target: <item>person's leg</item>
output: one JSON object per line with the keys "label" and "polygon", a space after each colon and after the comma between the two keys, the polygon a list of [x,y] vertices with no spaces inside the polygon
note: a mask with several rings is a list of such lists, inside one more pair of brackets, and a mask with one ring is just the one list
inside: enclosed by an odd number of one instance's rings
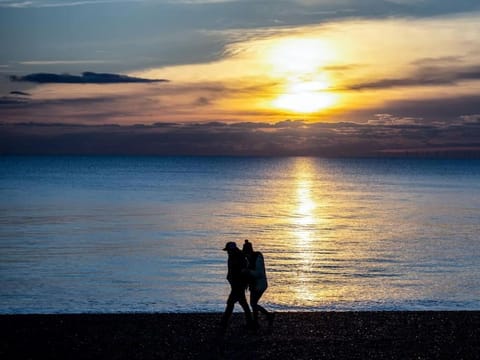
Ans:
{"label": "person's leg", "polygon": [[261,292],[254,290],[250,290],[250,304],[252,308],[253,316],[253,320],[256,325],[258,325],[258,317],[259,307],[258,302],[261,296],[262,292]]}
{"label": "person's leg", "polygon": [[258,313],[260,312],[265,315],[268,321],[270,327],[273,324],[274,314],[268,311],[262,306],[258,304],[258,302],[263,294],[265,290],[259,291],[253,290],[250,294],[250,303],[252,307],[253,317],[254,323],[258,325]]}
{"label": "person's leg", "polygon": [[270,313],[262,306],[257,303],[257,307],[258,311],[259,311],[263,314],[268,317],[268,316]]}
{"label": "person's leg", "polygon": [[228,322],[233,312],[235,301],[236,303],[236,297],[234,293],[234,289],[232,287],[229,297],[228,296],[226,307],[220,323],[221,328],[224,330],[227,328]]}
{"label": "person's leg", "polygon": [[[274,313],[268,311],[262,306],[257,304],[257,311],[259,311],[266,316],[269,326],[270,327],[272,327],[274,319]],[[257,316],[258,318],[258,315]]]}
{"label": "person's leg", "polygon": [[247,326],[251,326],[252,322],[252,316],[250,308],[246,299],[245,292],[245,290],[242,286],[242,288],[238,290],[237,298],[239,303],[242,307],[244,311],[246,320]]}

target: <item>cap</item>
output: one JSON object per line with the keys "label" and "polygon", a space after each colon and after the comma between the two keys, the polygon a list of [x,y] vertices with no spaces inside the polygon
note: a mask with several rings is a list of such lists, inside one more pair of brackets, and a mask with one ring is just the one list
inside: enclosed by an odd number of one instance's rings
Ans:
{"label": "cap", "polygon": [[236,248],[237,248],[237,246],[235,242],[227,242],[224,249],[223,250],[225,251],[232,250]]}

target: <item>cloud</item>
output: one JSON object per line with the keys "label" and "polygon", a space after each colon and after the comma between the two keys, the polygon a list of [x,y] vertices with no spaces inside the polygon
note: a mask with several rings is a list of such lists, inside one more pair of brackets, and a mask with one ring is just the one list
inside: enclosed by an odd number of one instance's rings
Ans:
{"label": "cloud", "polygon": [[64,1],[60,0],[54,1],[45,0],[30,1],[4,0],[0,2],[0,7],[21,8],[46,8],[63,7],[67,7],[87,5],[93,5],[114,3],[123,2],[141,2],[144,0],[86,0],[74,1],[70,0]]}
{"label": "cloud", "polygon": [[0,106],[3,107],[12,107],[14,108],[25,103],[25,101],[24,100],[19,98],[20,97],[13,97],[3,96],[5,97],[0,97]]}
{"label": "cloud", "polygon": [[464,115],[460,116],[460,120],[461,119],[463,123],[476,124],[480,124],[480,114],[470,114],[468,115]]}
{"label": "cloud", "polygon": [[212,102],[206,97],[202,96],[195,100],[194,105],[197,106],[205,106],[210,104]]}
{"label": "cloud", "polygon": [[442,97],[428,99],[417,99],[387,102],[384,107],[388,113],[400,114],[404,117],[419,118],[424,118],[424,123],[433,122],[437,120],[444,121],[451,121],[465,114],[475,114],[480,112],[480,95],[460,96]]}
{"label": "cloud", "polygon": [[347,87],[347,90],[361,90],[384,89],[399,87],[418,86],[427,86],[450,85],[463,81],[467,81],[480,80],[480,65],[474,65],[476,66],[452,67],[431,66],[425,67],[421,67],[408,77],[398,78],[389,78],[355,84]]}
{"label": "cloud", "polygon": [[10,81],[23,82],[30,82],[44,84],[52,83],[73,84],[104,84],[127,83],[142,83],[165,82],[169,81],[165,79],[149,79],[134,77],[132,77],[125,75],[106,73],[83,72],[82,75],[59,74],[49,73],[35,73],[23,76],[10,76]]}
{"label": "cloud", "polygon": [[[94,71],[107,71],[120,72],[178,64],[207,62],[221,58],[232,40],[225,34],[229,31],[250,31],[256,29],[275,29],[282,32],[288,27],[327,24],[343,19],[372,19],[401,17],[412,18],[427,16],[429,8],[433,14],[437,14],[443,0],[429,1],[424,14],[419,12],[415,6],[402,6],[400,10],[397,5],[388,4],[384,0],[306,1],[283,0],[235,1],[228,2],[204,1],[197,2],[193,5],[180,1],[147,0],[140,6],[132,1],[95,1],[95,5],[83,6],[73,11],[61,7],[47,9],[1,9],[0,21],[3,25],[1,62],[19,63],[19,59],[34,60],[21,64],[21,70],[29,73],[45,71],[37,68],[62,59],[83,59],[91,57],[98,58]],[[480,8],[479,1],[449,1],[455,4],[450,11],[455,12],[467,12]],[[81,1],[33,0],[27,3],[32,7],[48,3],[69,4],[85,3]],[[82,70],[81,63],[73,61],[63,63],[62,71],[75,73]],[[114,68],[104,66],[104,62],[115,62]],[[2,1],[4,6],[15,1]],[[23,66],[28,66],[28,70],[23,70]],[[431,41],[437,44],[438,38]]]}
{"label": "cloud", "polygon": [[31,60],[27,61],[22,61],[18,63],[21,65],[37,65],[41,66],[60,65],[89,65],[106,64],[113,63],[116,61],[106,60]]}
{"label": "cloud", "polygon": [[[135,3],[148,2],[148,0],[76,0],[39,0],[29,1],[7,0],[0,0],[0,7],[21,8],[45,8],[68,7],[87,5],[93,5],[127,3],[131,2]],[[188,4],[193,5],[212,4],[234,2],[239,0],[167,0],[156,0],[157,3],[174,4]]]}
{"label": "cloud", "polygon": [[32,96],[30,95],[32,94],[24,92],[20,91],[12,91],[11,90],[10,95],[28,96]]}
{"label": "cloud", "polygon": [[375,114],[373,119],[368,121],[368,124],[373,125],[421,125],[423,122],[423,118],[407,117],[399,117],[391,114],[385,113],[380,114]]}
{"label": "cloud", "polygon": [[411,65],[420,66],[426,66],[443,65],[455,63],[460,63],[463,59],[463,57],[457,55],[455,56],[449,56],[429,57],[421,58],[413,61]]}
{"label": "cloud", "polygon": [[[256,122],[230,124],[221,122],[199,123],[161,123],[150,125],[119,126],[115,125],[82,125],[39,123],[0,124],[0,154],[111,154],[134,155],[179,155],[288,156],[303,155],[333,157],[381,156],[385,155],[406,154],[411,151],[429,153],[446,151],[450,154],[474,156],[480,156],[480,122],[459,118],[457,122],[431,125],[411,124],[361,124],[349,122],[337,123],[315,123],[311,124],[301,121],[284,121],[271,124]],[[382,117],[396,116],[383,114]]]}

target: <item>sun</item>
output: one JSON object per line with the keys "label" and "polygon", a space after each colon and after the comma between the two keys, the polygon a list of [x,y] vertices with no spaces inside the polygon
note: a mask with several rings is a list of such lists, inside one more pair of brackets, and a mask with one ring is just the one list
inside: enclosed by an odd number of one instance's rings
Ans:
{"label": "sun", "polygon": [[282,82],[281,91],[270,104],[275,108],[291,112],[304,114],[318,112],[332,106],[337,102],[338,96],[330,90],[332,81],[323,69],[327,64],[335,63],[336,54],[331,45],[322,39],[314,38],[309,39],[299,38],[291,38],[281,40],[273,45],[268,53],[268,57],[271,68],[272,75]]}
{"label": "sun", "polygon": [[272,101],[272,105],[276,108],[292,112],[305,114],[317,112],[332,106],[337,101],[337,95],[328,91],[329,83],[325,78],[321,79],[317,75],[317,79],[304,80],[300,79],[289,79],[285,85],[283,92],[276,98]]}
{"label": "sun", "polygon": [[317,112],[323,109],[325,109],[333,105],[336,100],[336,95],[328,93],[318,93],[309,92],[305,93],[289,93],[281,95],[271,103],[277,108],[297,113],[305,113],[305,114]]}

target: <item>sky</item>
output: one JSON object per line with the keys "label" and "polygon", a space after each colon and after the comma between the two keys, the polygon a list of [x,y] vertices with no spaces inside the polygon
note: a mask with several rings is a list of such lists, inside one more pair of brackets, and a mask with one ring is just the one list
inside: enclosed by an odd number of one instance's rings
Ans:
{"label": "sky", "polygon": [[405,154],[480,154],[480,1],[473,0],[175,0],[0,0],[0,154],[36,154],[237,155],[395,156]]}

